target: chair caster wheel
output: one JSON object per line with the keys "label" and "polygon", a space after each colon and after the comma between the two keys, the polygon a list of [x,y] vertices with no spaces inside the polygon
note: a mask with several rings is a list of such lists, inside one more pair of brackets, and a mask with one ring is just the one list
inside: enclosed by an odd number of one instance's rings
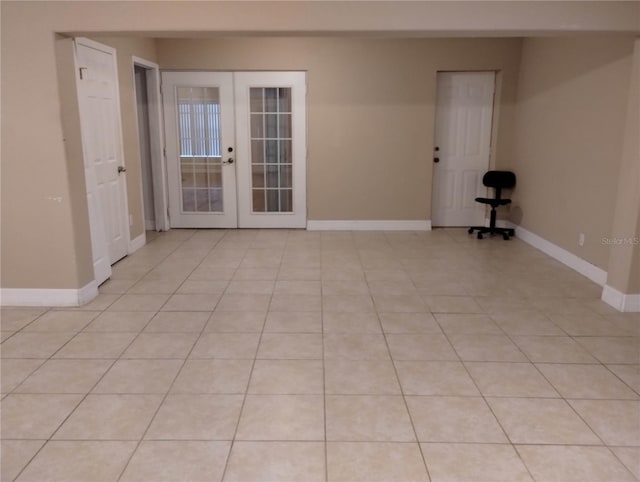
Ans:
{"label": "chair caster wheel", "polygon": [[477,239],[483,239],[483,237],[481,233],[479,232],[477,235]]}
{"label": "chair caster wheel", "polygon": [[511,237],[507,234],[503,234],[503,239],[505,240],[509,240],[510,238]]}
{"label": "chair caster wheel", "polygon": [[473,228],[469,228],[468,230],[468,234],[472,234],[473,232]]}

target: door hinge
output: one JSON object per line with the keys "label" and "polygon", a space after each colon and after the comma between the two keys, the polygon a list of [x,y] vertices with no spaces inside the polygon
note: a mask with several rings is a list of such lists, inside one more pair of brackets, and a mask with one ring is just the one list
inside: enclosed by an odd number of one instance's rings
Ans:
{"label": "door hinge", "polygon": [[163,155],[166,160],[166,147],[163,147]]}
{"label": "door hinge", "polygon": [[83,80],[83,70],[87,70],[87,67],[79,67],[79,74],[80,80]]}

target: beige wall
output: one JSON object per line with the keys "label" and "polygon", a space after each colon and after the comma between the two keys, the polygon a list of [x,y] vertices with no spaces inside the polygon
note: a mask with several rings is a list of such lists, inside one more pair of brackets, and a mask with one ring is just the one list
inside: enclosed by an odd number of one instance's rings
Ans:
{"label": "beige wall", "polygon": [[28,2],[17,0],[17,3],[34,3],[21,9],[39,11],[42,21],[48,24],[54,22],[75,32],[145,32],[155,35],[169,33],[175,37],[182,37],[181,32],[196,32],[202,35],[233,33],[315,33],[326,34],[382,32],[400,35],[461,36],[493,36],[550,35],[556,32],[571,35],[584,32],[628,33],[640,30],[640,7],[639,2],[606,0],[579,1],[571,0],[540,1],[536,0],[505,1],[501,0],[367,0],[292,0],[217,1],[205,0],[171,0],[154,2],[145,0],[114,0],[99,2],[93,0]]}
{"label": "beige wall", "polygon": [[[87,261],[78,259],[79,248],[75,235],[71,199],[77,199],[76,193],[72,193],[67,165],[61,122],[55,46],[53,32],[31,29],[14,21],[8,21],[3,8],[2,17],[1,59],[2,111],[1,119],[2,139],[1,151],[2,161],[1,208],[2,232],[2,287],[51,288],[78,288],[85,280],[78,274],[84,270],[77,265]],[[37,50],[17,48],[22,45],[37,45]]]}
{"label": "beige wall", "polygon": [[73,39],[60,36],[56,36],[56,48],[57,74],[60,104],[60,112],[66,160],[66,169],[70,189],[69,196],[75,249],[77,277],[84,285],[94,279],[91,244],[85,242],[85,237],[90,228],[87,200],[81,127],[77,86],[77,80]]}
{"label": "beige wall", "polygon": [[[622,279],[618,287],[618,289],[625,293],[634,294],[640,294],[640,245],[636,244],[633,247],[633,254],[629,268],[629,277],[626,283]],[[636,241],[640,239],[640,207],[639,205],[638,216],[634,238]]]}
{"label": "beige wall", "polygon": [[133,56],[153,62],[157,60],[155,45],[155,41],[151,39],[130,37],[94,37],[94,40],[116,49],[122,124],[124,163],[126,167],[127,193],[129,213],[132,217],[133,222],[130,228],[130,238],[134,239],[144,233],[144,223],[142,195],[140,150],[138,134],[137,115],[134,80]]}
{"label": "beige wall", "polygon": [[[53,62],[55,81],[46,86],[40,84],[37,72],[23,80],[13,77],[6,67],[14,61],[11,49],[6,55],[3,41],[2,114],[2,285],[38,288],[84,286],[93,279],[93,272],[81,142],[80,133],[72,39],[56,36],[52,43],[53,55],[46,60]],[[101,38],[101,42],[117,49],[125,164],[127,168],[127,191],[130,211],[134,221],[130,231],[132,239],[145,232],[142,217],[140,166],[133,81],[132,55],[155,61],[155,45],[153,39],[131,38]],[[30,88],[36,91],[25,99],[7,92],[29,92]],[[49,112],[44,120],[30,112]],[[56,167],[54,162],[59,156],[64,162]],[[16,98],[21,99],[21,106],[13,105]],[[5,253],[25,253],[11,257]],[[45,121],[45,125],[38,129],[38,123]],[[42,269],[42,275],[32,276]]]}
{"label": "beige wall", "polygon": [[[640,245],[635,244],[632,259],[629,269],[630,273],[628,282],[626,285],[626,289],[621,284],[620,288],[623,292],[635,294],[640,294]],[[639,208],[635,236],[635,240],[640,240],[640,210]]]}
{"label": "beige wall", "polygon": [[314,220],[430,220],[436,74],[437,70],[502,70],[502,95],[497,151],[497,163],[511,158],[511,132],[520,46],[520,39],[429,39],[229,38],[202,40],[158,39],[158,57],[162,69],[247,70],[304,70],[308,72],[308,219]]}
{"label": "beige wall", "polygon": [[[56,33],[81,33],[92,38],[103,32],[121,36],[128,32],[141,36],[166,35],[180,36],[230,33],[329,34],[333,35],[358,34],[437,36],[512,36],[543,32],[575,32],[638,32],[638,2],[509,2],[340,2],[206,2],[202,1],[130,2],[109,1],[48,2],[2,1],[1,6],[0,44],[2,61],[1,84],[2,183],[1,188],[1,287],[6,288],[79,288],[85,285],[91,269],[88,248],[90,244],[82,179],[77,166],[77,147],[66,148],[63,118],[73,119],[62,111],[61,97],[68,87],[59,85],[58,68],[64,66],[56,58]],[[401,138],[422,146],[416,153],[424,152],[427,142],[422,137],[429,129],[428,102],[429,94],[426,90],[414,112],[408,105],[415,100],[396,92],[393,99],[399,110],[389,109],[390,116],[399,118],[407,115],[419,121],[427,117],[427,122],[409,133],[399,132]],[[351,125],[371,112],[380,116],[382,101],[369,107],[357,105],[373,93],[371,88],[362,87],[363,96],[349,83],[345,92],[330,79],[336,103],[346,91],[354,93],[353,114],[345,119],[337,118],[335,132],[328,132],[333,143],[329,150],[336,151],[342,142],[340,124]],[[416,70],[401,56],[386,63],[391,67],[398,65],[411,82],[415,71],[425,76],[431,61],[419,58]],[[410,205],[417,200],[418,184],[428,183],[428,168],[423,167],[418,181],[411,180],[410,195],[400,201]],[[394,162],[407,163],[412,161],[398,158],[390,146],[384,153],[388,163],[378,168],[384,171]],[[361,64],[371,72],[378,64],[373,53],[364,56]],[[422,215],[429,209],[427,200],[409,215]],[[328,107],[315,109],[320,117],[334,115]],[[339,202],[322,207],[329,212],[342,207]],[[355,42],[349,51],[357,56],[362,52]],[[320,183],[327,181],[326,174],[316,172]],[[333,64],[349,70],[343,59]],[[500,139],[507,155],[507,135]],[[388,47],[386,51],[402,54],[401,49]],[[366,203],[362,200],[355,200],[356,208]],[[374,78],[374,87],[385,83]],[[479,58],[484,63],[492,53]],[[479,41],[479,45],[492,45],[487,41]],[[442,65],[453,59],[441,58]]]}
{"label": "beige wall", "polygon": [[[615,207],[626,118],[633,41],[631,37],[616,38],[593,37],[587,38],[524,39],[518,89],[518,99],[516,119],[515,154],[512,166],[518,178],[511,218],[523,227],[605,270],[609,259],[609,247],[601,241],[603,237],[610,237]],[[580,232],[586,234],[584,247],[577,246]]]}
{"label": "beige wall", "polygon": [[640,240],[640,38],[635,39],[633,58],[633,67],[628,95],[626,125],[623,133],[624,137],[620,173],[618,177],[616,201],[616,207],[612,222],[611,239],[616,240],[628,240],[621,244],[611,244],[610,249],[607,284],[624,293],[633,293],[640,294],[640,245],[628,241],[631,240]]}

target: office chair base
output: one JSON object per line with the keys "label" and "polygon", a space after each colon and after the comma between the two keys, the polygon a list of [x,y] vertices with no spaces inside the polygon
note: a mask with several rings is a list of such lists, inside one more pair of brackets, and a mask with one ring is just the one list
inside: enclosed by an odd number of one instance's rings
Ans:
{"label": "office chair base", "polygon": [[509,240],[511,236],[515,236],[515,230],[510,228],[491,227],[481,226],[474,227],[470,227],[467,232],[471,235],[474,231],[478,231],[477,235],[477,239],[483,239],[483,234],[488,234],[492,235],[497,234],[501,234],[504,240]]}

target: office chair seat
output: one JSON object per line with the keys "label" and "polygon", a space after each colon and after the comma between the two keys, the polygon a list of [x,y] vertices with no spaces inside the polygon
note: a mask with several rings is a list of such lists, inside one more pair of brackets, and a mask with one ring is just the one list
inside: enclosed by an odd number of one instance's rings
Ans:
{"label": "office chair seat", "polygon": [[477,197],[474,201],[481,203],[486,204],[497,207],[497,206],[510,204],[512,202],[511,199],[505,199],[485,198]]}
{"label": "office chair seat", "polygon": [[483,239],[483,233],[496,234],[502,234],[503,239],[507,240],[516,233],[513,229],[496,227],[496,208],[500,206],[511,204],[511,199],[504,199],[500,196],[503,188],[513,188],[516,183],[516,178],[514,173],[510,171],[488,171],[483,177],[483,184],[488,187],[495,188],[495,198],[476,197],[475,201],[479,203],[490,205],[491,207],[490,225],[488,227],[484,226],[475,226],[468,229],[469,235],[477,230],[477,239]]}

